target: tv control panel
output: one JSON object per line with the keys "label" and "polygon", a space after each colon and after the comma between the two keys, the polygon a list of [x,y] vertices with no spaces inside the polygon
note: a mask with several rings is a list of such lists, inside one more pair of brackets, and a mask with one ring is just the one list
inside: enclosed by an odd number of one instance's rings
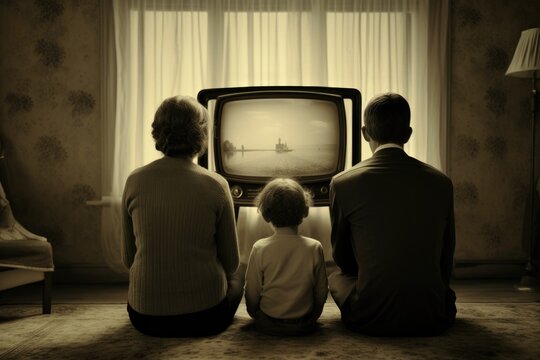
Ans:
{"label": "tv control panel", "polygon": [[[235,205],[244,206],[254,206],[254,201],[259,192],[263,189],[264,185],[247,183],[239,183],[229,180],[230,190],[233,201]],[[309,183],[303,183],[302,186],[309,191],[312,197],[314,206],[329,206],[329,181],[319,181],[321,182]]]}

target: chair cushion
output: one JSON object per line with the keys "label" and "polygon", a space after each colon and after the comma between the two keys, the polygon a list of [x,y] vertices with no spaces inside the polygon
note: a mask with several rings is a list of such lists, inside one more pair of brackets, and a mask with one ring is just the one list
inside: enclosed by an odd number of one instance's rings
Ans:
{"label": "chair cushion", "polygon": [[0,266],[41,271],[53,271],[54,269],[51,244],[47,242],[33,239],[25,239],[23,240],[0,240]]}

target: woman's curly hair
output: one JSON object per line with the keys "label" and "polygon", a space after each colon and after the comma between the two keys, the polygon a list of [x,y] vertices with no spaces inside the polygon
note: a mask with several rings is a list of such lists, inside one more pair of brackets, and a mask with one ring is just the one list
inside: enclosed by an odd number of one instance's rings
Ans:
{"label": "woman's curly hair", "polygon": [[155,148],[159,151],[168,156],[175,157],[188,156],[192,157],[206,152],[207,138],[207,131],[208,113],[206,109],[193,98],[178,96],[168,98],[164,100],[157,110],[152,125],[152,135],[155,141]]}
{"label": "woman's curly hair", "polygon": [[258,195],[255,200],[255,204],[265,220],[272,223],[276,227],[290,227],[300,225],[309,212],[309,208],[313,203],[310,193],[297,182],[289,178],[277,178],[266,184],[266,185]]}

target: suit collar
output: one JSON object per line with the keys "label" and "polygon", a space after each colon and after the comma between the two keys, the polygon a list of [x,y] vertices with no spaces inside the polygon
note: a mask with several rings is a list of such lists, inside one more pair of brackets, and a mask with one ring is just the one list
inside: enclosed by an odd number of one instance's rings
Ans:
{"label": "suit collar", "polygon": [[401,148],[397,147],[389,147],[378,150],[374,153],[372,157],[374,158],[390,156],[401,156],[406,155],[405,151]]}
{"label": "suit collar", "polygon": [[403,146],[395,143],[385,143],[376,148],[374,152],[375,153],[382,150],[390,148],[397,148],[403,150]]}

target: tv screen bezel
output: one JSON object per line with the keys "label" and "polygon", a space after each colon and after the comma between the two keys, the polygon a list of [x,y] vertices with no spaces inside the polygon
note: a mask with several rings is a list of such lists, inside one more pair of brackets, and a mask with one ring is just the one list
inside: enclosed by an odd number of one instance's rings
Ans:
{"label": "tv screen bezel", "polygon": [[[276,85],[278,86],[259,86],[208,88],[200,90],[197,95],[197,101],[209,110],[211,101],[216,100],[218,96],[236,93],[241,93],[257,91],[269,91],[278,90],[315,92],[327,94],[333,94],[341,96],[344,100],[350,101],[350,105],[346,102],[347,128],[347,140],[351,139],[350,146],[351,151],[349,159],[348,147],[345,156],[345,167],[353,166],[361,161],[361,135],[362,119],[361,108],[362,96],[359,90],[355,88],[351,88],[320,86],[288,86]],[[238,210],[240,206],[253,206],[253,200],[260,190],[263,184],[253,184],[243,181],[229,181],[231,192],[235,206],[235,212],[238,216]],[[314,206],[329,206],[329,188],[331,179],[327,179],[319,182],[309,183],[304,184],[312,194]],[[199,165],[205,168],[210,168],[208,161],[208,150],[198,157],[197,161]],[[208,139],[212,142],[212,138]]]}
{"label": "tv screen bezel", "polygon": [[312,175],[297,175],[291,174],[291,177],[303,183],[312,183],[330,179],[336,174],[344,170],[345,166],[346,148],[347,135],[346,132],[346,116],[343,97],[336,94],[309,91],[289,90],[260,90],[258,91],[250,91],[226,94],[217,96],[214,109],[214,160],[216,171],[226,178],[233,181],[256,184],[262,184],[277,176],[258,176],[233,174],[226,172],[222,159],[221,133],[222,117],[224,107],[229,103],[236,101],[263,99],[300,99],[317,100],[330,102],[336,106],[338,120],[337,121],[339,142],[338,147],[337,162],[335,170],[326,174]]}
{"label": "tv screen bezel", "polygon": [[[218,96],[235,93],[258,91],[278,90],[299,91],[305,91],[335,94],[343,97],[343,98],[351,101],[351,140],[351,167],[361,161],[361,135],[362,117],[361,110],[362,96],[360,91],[355,88],[320,86],[301,86],[277,85],[275,86],[258,86],[236,87],[224,87],[208,88],[200,90],[197,95],[198,102],[208,109],[210,100],[215,100]],[[198,157],[198,164],[203,167],[208,168],[208,152],[205,152]]]}

